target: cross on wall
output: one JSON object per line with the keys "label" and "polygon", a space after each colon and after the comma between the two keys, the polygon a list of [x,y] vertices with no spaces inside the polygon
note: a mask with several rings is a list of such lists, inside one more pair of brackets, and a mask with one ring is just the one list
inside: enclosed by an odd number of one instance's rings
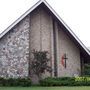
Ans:
{"label": "cross on wall", "polygon": [[66,52],[62,57],[62,58],[61,62],[65,69],[67,67],[66,62],[67,64],[67,59],[68,59],[66,55]]}
{"label": "cross on wall", "polygon": [[64,58],[65,61],[65,69],[66,67],[66,62],[68,58],[67,57],[65,52],[63,60]]}

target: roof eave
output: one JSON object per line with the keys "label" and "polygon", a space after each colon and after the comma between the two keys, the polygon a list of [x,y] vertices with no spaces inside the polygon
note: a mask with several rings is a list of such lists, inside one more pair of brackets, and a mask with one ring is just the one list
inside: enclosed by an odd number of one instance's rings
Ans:
{"label": "roof eave", "polygon": [[1,38],[9,31],[18,23],[24,18],[31,12],[36,8],[42,3],[44,3],[54,15],[65,27],[76,40],[80,45],[87,53],[90,57],[90,53],[86,47],[81,41],[74,33],[68,26],[60,17],[50,5],[44,0],[41,0],[39,1],[27,11],[19,18],[13,23],[5,30],[0,34],[0,38]]}
{"label": "roof eave", "polygon": [[28,10],[15,21],[7,28],[0,34],[0,38],[1,38],[10,30],[18,23],[24,18],[31,12],[40,5],[43,1],[44,0],[41,0],[39,1]]}
{"label": "roof eave", "polygon": [[68,26],[61,18],[50,5],[44,0],[44,5],[45,3],[46,7],[47,5],[50,10],[51,12],[52,10],[52,12],[57,18],[65,27],[71,34],[78,42],[88,54],[89,56],[90,54],[90,53],[86,47],[81,41],[74,33]]}

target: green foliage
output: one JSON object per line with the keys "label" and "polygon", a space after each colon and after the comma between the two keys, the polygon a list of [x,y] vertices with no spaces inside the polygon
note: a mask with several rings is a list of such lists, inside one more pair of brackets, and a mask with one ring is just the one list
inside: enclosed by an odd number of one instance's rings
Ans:
{"label": "green foliage", "polygon": [[31,86],[31,80],[28,78],[0,78],[0,86],[22,86],[26,87],[27,86]]}
{"label": "green foliage", "polygon": [[77,82],[75,77],[65,77],[57,78],[53,78],[49,77],[49,78],[44,79],[40,81],[40,85],[43,86],[90,86],[90,80],[85,81],[87,80],[85,79],[88,77],[84,77],[84,80],[78,80]]}
{"label": "green foliage", "polygon": [[49,77],[49,78],[44,79],[40,81],[40,85],[43,86],[67,86],[71,84],[73,83],[69,83],[74,81],[73,78],[66,77],[58,78],[53,78]]}
{"label": "green foliage", "polygon": [[86,75],[90,76],[90,64],[85,64],[84,69],[84,75]]}
{"label": "green foliage", "polygon": [[51,72],[51,68],[49,64],[50,59],[48,57],[48,52],[46,51],[35,51],[34,49],[33,53],[34,59],[32,61],[31,67],[34,73],[40,78],[41,78],[42,74],[46,72],[45,71]]}
{"label": "green foliage", "polygon": [[[55,78],[50,77],[46,78],[42,80],[40,80],[40,85],[38,86],[51,86],[49,87],[54,86],[90,86],[90,77],[76,77],[78,78],[72,77],[65,77]],[[27,87],[28,85],[28,87],[32,85],[31,82],[30,78],[0,78],[0,86],[20,86]]]}

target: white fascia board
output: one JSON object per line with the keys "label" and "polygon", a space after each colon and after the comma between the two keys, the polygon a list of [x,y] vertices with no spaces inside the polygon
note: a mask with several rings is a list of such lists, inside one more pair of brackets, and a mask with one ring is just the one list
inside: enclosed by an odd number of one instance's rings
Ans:
{"label": "white fascia board", "polygon": [[70,33],[77,41],[90,56],[90,53],[86,47],[74,33],[67,25],[60,17],[55,11],[46,1],[47,0],[41,0],[39,1],[27,11],[19,18],[13,23],[5,30],[0,34],[0,38],[1,38],[9,31],[18,23],[24,18],[31,12],[36,8],[42,3],[44,3],[50,10],[57,18],[65,27]]}
{"label": "white fascia board", "polygon": [[90,56],[90,53],[86,47],[81,41],[75,34],[68,26],[60,17],[50,5],[44,0],[44,3],[50,10],[57,18],[65,27],[76,40],[83,48]]}
{"label": "white fascia board", "polygon": [[0,34],[0,38],[1,38],[9,31],[18,23],[24,18],[31,12],[41,4],[43,0],[41,0],[39,1],[27,11],[22,15],[14,22],[6,29]]}

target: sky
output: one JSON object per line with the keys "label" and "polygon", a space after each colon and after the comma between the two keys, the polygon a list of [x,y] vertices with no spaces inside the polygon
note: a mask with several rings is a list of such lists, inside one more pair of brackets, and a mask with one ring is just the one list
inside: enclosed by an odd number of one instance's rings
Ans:
{"label": "sky", "polygon": [[[58,14],[64,21],[72,30],[75,33],[85,46],[90,47],[90,0],[46,0]],[[33,5],[38,1],[40,0],[0,0],[0,33],[2,32],[10,25],[18,18]]]}

